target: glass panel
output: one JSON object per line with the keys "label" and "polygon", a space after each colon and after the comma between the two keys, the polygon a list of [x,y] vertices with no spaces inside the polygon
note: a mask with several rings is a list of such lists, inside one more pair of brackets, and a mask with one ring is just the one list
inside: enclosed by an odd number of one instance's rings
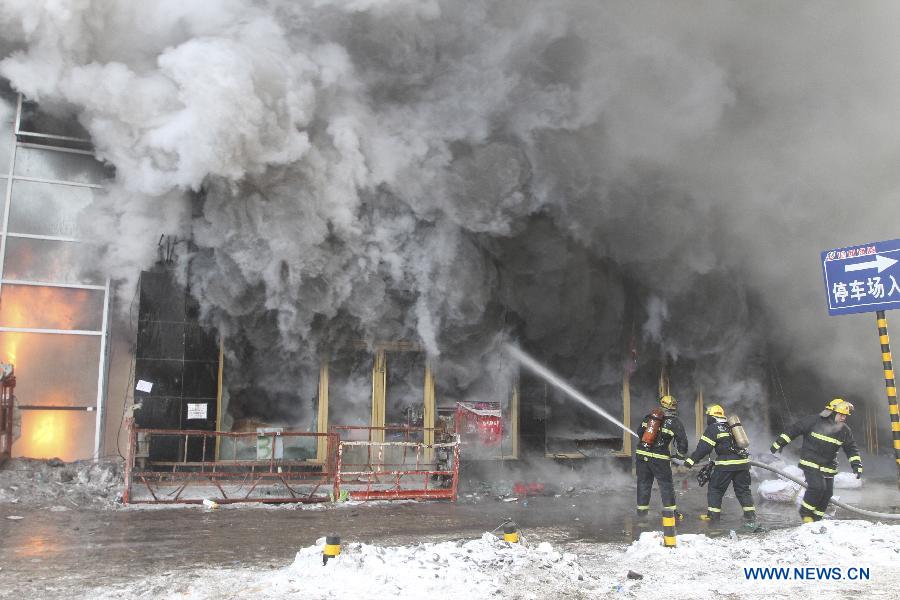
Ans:
{"label": "glass panel", "polygon": [[16,152],[14,175],[46,179],[98,184],[111,177],[111,171],[91,156],[82,154],[60,151],[24,147],[20,146]]}
{"label": "glass panel", "polygon": [[99,336],[0,332],[0,355],[3,361],[14,365],[17,384],[15,392],[19,405],[84,406],[96,406],[100,341]]}
{"label": "glass panel", "polygon": [[12,450],[13,456],[17,456],[42,459],[59,458],[67,462],[92,458],[93,453],[96,418],[96,412],[65,410],[22,410],[21,415],[21,435],[13,444]]}
{"label": "glass panel", "polygon": [[104,292],[96,290],[87,290],[17,285],[8,284],[3,286],[0,295],[0,326],[30,328],[79,330],[90,330],[99,331],[102,326],[102,316]]}
{"label": "glass panel", "polygon": [[[350,350],[339,354],[329,365],[329,426],[344,425],[369,427],[371,421],[373,356],[370,352]],[[363,434],[361,439],[367,439],[368,435]],[[357,440],[361,436],[355,436]]]}
{"label": "glass panel", "polygon": [[78,214],[91,203],[97,190],[93,188],[15,180],[13,184],[9,220],[9,232],[68,237],[79,237],[82,233],[78,228]]}
{"label": "glass panel", "polygon": [[[9,170],[11,154],[15,141],[13,130],[14,124],[10,123],[0,122],[0,174],[8,174]],[[0,107],[0,113],[4,109]]]}
{"label": "glass panel", "polygon": [[98,263],[99,249],[95,246],[86,243],[66,242],[9,237],[7,244],[7,252],[3,278],[43,282],[61,283],[103,284],[104,278],[95,270]]}
{"label": "glass panel", "polygon": [[[77,120],[76,116],[71,114],[60,116],[39,108],[36,103],[29,101],[24,101],[22,107],[20,131],[25,132],[32,132],[78,138],[87,140],[90,136]],[[47,108],[46,103],[43,108]]]}
{"label": "glass panel", "polygon": [[17,103],[17,95],[9,90],[1,81],[0,84],[0,123],[14,123]]}

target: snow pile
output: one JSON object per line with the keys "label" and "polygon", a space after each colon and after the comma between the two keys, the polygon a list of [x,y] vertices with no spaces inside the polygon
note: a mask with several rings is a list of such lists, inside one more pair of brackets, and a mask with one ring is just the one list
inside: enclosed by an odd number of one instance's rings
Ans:
{"label": "snow pile", "polygon": [[92,590],[88,595],[93,598],[114,598],[140,596],[157,597],[161,591],[165,597],[198,599],[228,597],[329,599],[338,598],[392,599],[416,597],[481,599],[512,596],[519,598],[543,598],[548,591],[576,593],[590,588],[583,570],[574,554],[556,551],[549,543],[543,542],[534,547],[523,544],[509,544],[490,533],[484,533],[480,539],[387,547],[358,543],[343,543],[341,554],[322,565],[323,537],[314,545],[301,549],[290,566],[276,571],[212,570],[166,574],[131,583]]}
{"label": "snow pile", "polygon": [[[711,538],[701,535],[680,535],[675,550],[661,547],[661,533],[645,533],[632,545],[584,543],[569,544],[554,548],[549,543],[511,545],[486,532],[480,539],[388,547],[358,543],[344,543],[341,555],[322,564],[323,539],[299,551],[290,567],[276,570],[226,569],[184,570],[91,590],[84,595],[93,598],[147,597],[188,598],[387,598],[406,597],[486,599],[493,598],[602,597],[611,592],[642,598],[662,593],[670,600],[721,597],[763,597],[767,599],[816,596],[818,600],[845,597],[859,591],[873,597],[895,595],[895,565],[900,556],[900,527],[857,521],[827,521],[769,533]],[[744,570],[758,567],[840,567],[845,575],[850,567],[870,569],[868,581],[777,580],[747,579]]]}
{"label": "snow pile", "polygon": [[[662,547],[660,532],[645,533],[624,552],[606,547],[589,559],[581,558],[586,572],[596,577],[598,588],[632,593],[639,597],[649,596],[655,590],[665,590],[666,597],[671,599],[733,596],[742,598],[755,596],[804,597],[815,592],[818,598],[845,597],[850,590],[863,590],[874,595],[891,592],[897,581],[895,572],[900,553],[900,527],[860,521],[827,521],[768,533],[710,538],[704,535],[680,534],[675,550]],[[840,567],[845,577],[840,581],[746,579],[744,569],[756,567],[787,567],[791,569],[811,567]],[[845,578],[850,567],[870,568],[870,580],[852,581]],[[643,574],[643,580],[629,580],[622,576],[629,570]]]}
{"label": "snow pile", "polygon": [[25,504],[36,506],[58,505],[70,508],[95,507],[109,507],[115,504],[123,485],[123,469],[121,460],[99,461],[82,461],[66,463],[58,459],[42,460],[19,458],[10,461],[0,468],[0,503]]}
{"label": "snow pile", "polygon": [[303,592],[306,597],[332,597],[336,595],[347,597],[386,598],[405,597],[412,594],[443,597],[469,597],[474,589],[490,594],[502,594],[522,588],[550,586],[557,581],[576,583],[584,580],[583,571],[574,554],[561,553],[545,542],[534,548],[504,542],[493,534],[485,533],[480,539],[466,542],[428,543],[403,547],[385,547],[356,543],[345,545],[340,556],[322,566],[322,537],[315,546],[301,549],[289,571],[272,581],[272,591],[279,593]]}
{"label": "snow pile", "polygon": [[[802,486],[779,476],[777,479],[763,480],[759,485],[758,490],[760,495],[767,500],[778,502],[798,502],[802,495]],[[834,489],[858,489],[862,487],[862,480],[856,478],[855,474],[842,472],[837,474],[834,479]],[[800,480],[804,480],[804,473],[799,467],[791,465],[775,465],[786,473]]]}

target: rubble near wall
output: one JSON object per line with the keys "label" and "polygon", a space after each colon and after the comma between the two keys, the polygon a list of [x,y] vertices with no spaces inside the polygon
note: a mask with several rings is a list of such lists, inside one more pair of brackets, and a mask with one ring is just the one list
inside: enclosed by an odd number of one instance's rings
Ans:
{"label": "rubble near wall", "polygon": [[57,459],[42,460],[23,458],[15,458],[5,463],[0,469],[0,504],[17,504],[38,507],[64,507],[68,509],[85,508],[109,508],[119,501],[123,487],[124,462],[119,458],[102,460],[98,462],[88,460],[67,463]]}

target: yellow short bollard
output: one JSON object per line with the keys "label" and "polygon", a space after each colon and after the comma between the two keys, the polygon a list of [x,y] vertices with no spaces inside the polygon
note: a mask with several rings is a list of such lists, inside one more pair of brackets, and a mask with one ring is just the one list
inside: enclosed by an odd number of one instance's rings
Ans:
{"label": "yellow short bollard", "polygon": [[327,535],[325,545],[323,551],[323,565],[326,565],[329,558],[336,558],[340,553],[340,537],[337,535]]}
{"label": "yellow short bollard", "polygon": [[663,515],[662,519],[663,527],[663,544],[665,547],[672,548],[676,547],[676,522],[674,510],[663,510]]}
{"label": "yellow short bollard", "polygon": [[515,523],[511,522],[504,526],[504,530],[503,537],[504,541],[511,543],[519,543],[519,535],[517,531],[517,527]]}

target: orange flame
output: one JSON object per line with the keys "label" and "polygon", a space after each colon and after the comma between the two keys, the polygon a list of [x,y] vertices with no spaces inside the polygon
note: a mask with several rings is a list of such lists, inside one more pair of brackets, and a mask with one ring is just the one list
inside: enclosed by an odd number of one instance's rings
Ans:
{"label": "orange flame", "polygon": [[13,455],[39,459],[59,458],[65,461],[71,461],[91,457],[93,442],[90,435],[94,412],[57,410],[22,410],[22,435],[14,444]]}
{"label": "orange flame", "polygon": [[90,290],[36,286],[12,285],[3,285],[0,306],[0,324],[12,327],[27,327],[51,329],[99,329],[99,312],[89,310],[92,304],[98,306],[97,298],[98,292]]}
{"label": "orange flame", "polygon": [[38,416],[29,437],[30,444],[48,450],[52,448],[58,448],[60,441],[64,438],[65,432],[60,412],[54,411],[45,411]]}
{"label": "orange flame", "polygon": [[[17,384],[16,394],[20,404],[35,405],[62,405],[85,404],[82,400],[74,397],[73,385],[67,385],[66,377],[49,377],[46,370],[57,361],[56,354],[62,349],[75,351],[80,348],[78,336],[64,336],[29,333],[3,332],[0,336],[0,359],[16,366]],[[10,284],[3,286],[0,301],[0,326],[51,329],[100,329],[96,291]],[[67,461],[86,458],[92,455],[94,412],[59,410],[21,410],[21,436],[14,442],[13,455],[35,458],[60,458]],[[84,377],[91,377],[94,370],[86,370]]]}

